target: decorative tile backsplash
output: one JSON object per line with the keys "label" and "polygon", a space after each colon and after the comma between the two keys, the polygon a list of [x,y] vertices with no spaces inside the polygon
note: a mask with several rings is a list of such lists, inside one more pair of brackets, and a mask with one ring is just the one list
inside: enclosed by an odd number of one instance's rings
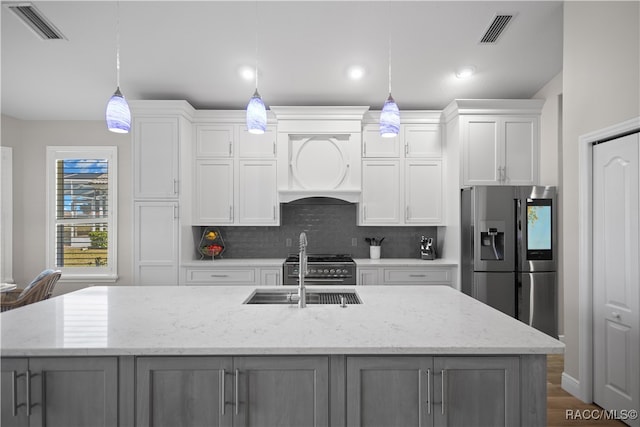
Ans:
{"label": "decorative tile backsplash", "polygon": [[[218,226],[225,243],[224,258],[285,258],[288,254],[298,252],[298,241],[300,232],[305,231],[308,238],[308,253],[350,254],[355,258],[369,258],[369,244],[365,241],[365,237],[385,238],[381,250],[381,258],[420,258],[420,236],[433,237],[437,242],[437,227],[419,227],[357,226],[357,205],[332,199],[305,199],[281,205],[281,225],[268,227],[236,226]],[[193,227],[194,241],[194,258],[199,259],[196,248],[205,227]]]}

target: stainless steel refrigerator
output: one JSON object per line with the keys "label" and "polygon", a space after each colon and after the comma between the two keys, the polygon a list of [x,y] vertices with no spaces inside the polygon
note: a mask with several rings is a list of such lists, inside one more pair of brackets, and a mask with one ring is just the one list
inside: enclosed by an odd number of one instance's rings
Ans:
{"label": "stainless steel refrigerator", "polygon": [[558,337],[557,277],[556,187],[542,186],[478,186],[461,189],[461,287],[463,292],[554,337]]}

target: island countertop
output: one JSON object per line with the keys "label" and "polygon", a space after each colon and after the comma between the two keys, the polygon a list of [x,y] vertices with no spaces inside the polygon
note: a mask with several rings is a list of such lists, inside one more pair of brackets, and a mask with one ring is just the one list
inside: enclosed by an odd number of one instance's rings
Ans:
{"label": "island countertop", "polygon": [[342,308],[337,305],[308,305],[303,310],[294,305],[243,305],[255,290],[251,287],[233,286],[98,286],[84,289],[1,314],[1,356],[176,355],[283,355],[315,354],[455,355],[540,354],[563,353],[564,344],[447,286],[355,286],[362,303]]}

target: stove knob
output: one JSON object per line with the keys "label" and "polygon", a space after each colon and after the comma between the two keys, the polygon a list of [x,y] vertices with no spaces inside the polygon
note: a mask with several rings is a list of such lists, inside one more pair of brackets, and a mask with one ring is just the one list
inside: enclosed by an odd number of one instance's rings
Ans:
{"label": "stove knob", "polygon": [[324,269],[324,273],[326,274],[330,272],[329,271],[328,269]]}
{"label": "stove knob", "polygon": [[333,274],[337,271],[335,269],[331,269],[330,272],[332,274]]}
{"label": "stove knob", "polygon": [[316,270],[315,269],[311,269],[309,270],[310,274],[315,274],[316,272]]}

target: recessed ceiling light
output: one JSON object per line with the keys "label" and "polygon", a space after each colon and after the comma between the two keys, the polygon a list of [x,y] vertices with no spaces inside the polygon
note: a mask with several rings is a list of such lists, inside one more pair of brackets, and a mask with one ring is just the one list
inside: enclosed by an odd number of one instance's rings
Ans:
{"label": "recessed ceiling light", "polygon": [[354,80],[358,80],[362,79],[365,73],[365,71],[363,67],[359,66],[353,66],[349,68],[347,72],[350,79]]}
{"label": "recessed ceiling light", "polygon": [[460,79],[465,79],[469,78],[475,74],[476,68],[473,66],[466,66],[459,68],[456,72],[456,77]]}
{"label": "recessed ceiling light", "polygon": [[247,66],[243,66],[239,68],[239,73],[242,78],[246,80],[254,80],[255,78],[255,70],[253,67]]}

